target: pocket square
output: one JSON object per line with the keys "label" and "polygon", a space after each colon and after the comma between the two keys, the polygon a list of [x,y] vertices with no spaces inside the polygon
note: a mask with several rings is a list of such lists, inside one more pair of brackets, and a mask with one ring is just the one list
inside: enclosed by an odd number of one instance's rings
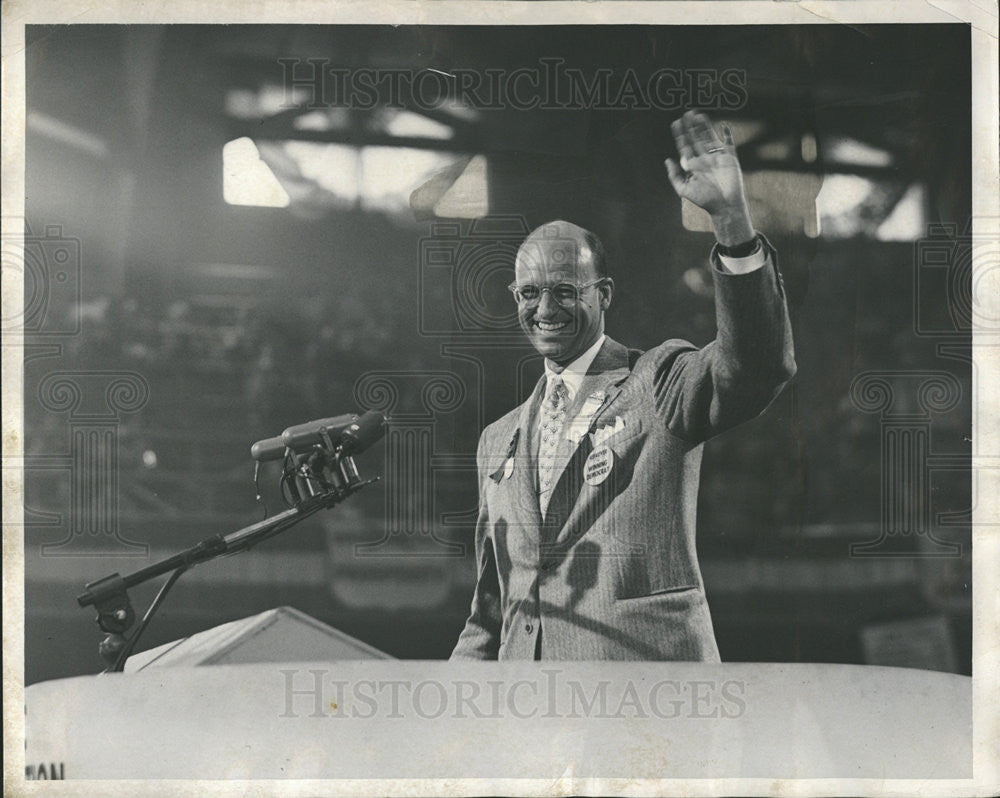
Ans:
{"label": "pocket square", "polygon": [[616,416],[613,423],[606,424],[596,429],[593,435],[592,440],[595,447],[601,445],[609,438],[615,434],[625,429],[625,422],[620,416]]}
{"label": "pocket square", "polygon": [[595,393],[588,396],[583,405],[578,416],[566,425],[565,430],[566,437],[572,444],[576,445],[588,431],[594,416],[604,402],[604,393]]}
{"label": "pocket square", "polygon": [[589,427],[589,419],[581,418],[577,418],[565,426],[565,437],[574,445],[578,444]]}

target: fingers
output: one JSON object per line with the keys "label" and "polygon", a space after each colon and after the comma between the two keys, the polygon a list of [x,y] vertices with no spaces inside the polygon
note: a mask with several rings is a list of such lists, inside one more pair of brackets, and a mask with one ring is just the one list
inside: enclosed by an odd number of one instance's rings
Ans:
{"label": "fingers", "polygon": [[735,146],[731,128],[728,124],[723,124],[723,132],[725,144],[729,147],[735,148]]}
{"label": "fingers", "polygon": [[671,122],[671,128],[680,157],[682,166],[688,161],[693,159],[697,156],[688,132],[683,123],[682,118]]}
{"label": "fingers", "polygon": [[690,110],[671,124],[671,129],[674,136],[678,151],[681,157],[680,162],[681,167],[688,168],[687,162],[699,156],[718,152],[733,146],[732,134],[727,125],[724,131],[725,139],[720,139],[707,116],[703,113],[694,110]]}
{"label": "fingers", "polygon": [[682,124],[694,150],[697,155],[704,155],[707,149],[694,122],[695,111],[687,111],[681,118]]}
{"label": "fingers", "polygon": [[686,182],[686,176],[684,172],[676,162],[669,157],[665,162],[669,179],[675,191],[681,196]]}
{"label": "fingers", "polygon": [[682,119],[688,130],[696,153],[700,155],[716,151],[724,146],[719,138],[706,115],[700,112],[691,110],[685,113]]}

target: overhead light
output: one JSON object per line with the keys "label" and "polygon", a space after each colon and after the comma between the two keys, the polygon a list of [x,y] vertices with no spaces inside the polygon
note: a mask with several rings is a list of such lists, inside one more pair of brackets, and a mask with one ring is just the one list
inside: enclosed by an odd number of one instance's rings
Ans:
{"label": "overhead light", "polygon": [[32,111],[27,114],[27,127],[29,131],[43,136],[52,140],[99,158],[105,158],[109,156],[109,149],[107,143],[102,139],[74,125],[36,111]]}
{"label": "overhead light", "polygon": [[887,151],[849,137],[833,138],[825,144],[824,151],[825,159],[833,163],[849,165],[883,167],[891,165],[893,161],[893,155]]}
{"label": "overhead light", "polygon": [[281,147],[297,166],[302,177],[314,184],[348,207],[355,203],[361,192],[359,153],[358,148],[342,144],[297,141],[286,141],[281,143]]}
{"label": "overhead light", "polygon": [[294,118],[292,124],[293,128],[299,130],[311,130],[315,131],[340,130],[348,128],[350,122],[348,109],[341,107],[332,107],[314,110],[299,115]]}
{"label": "overhead light", "polygon": [[807,163],[812,163],[817,160],[818,152],[818,146],[816,138],[812,133],[805,133],[801,139],[801,148],[800,148],[802,160]]}
{"label": "overhead light", "polygon": [[913,183],[908,189],[876,231],[875,236],[878,240],[887,241],[915,241],[922,238],[926,232],[926,192],[923,184]]}
{"label": "overhead light", "polygon": [[290,200],[289,196],[266,163],[262,159],[255,143],[247,136],[225,143],[223,150],[223,197],[226,203],[233,205],[265,207],[288,207]]}
{"label": "overhead light", "polygon": [[412,192],[409,199],[410,206],[417,221],[437,218],[460,219],[474,219],[486,216],[489,210],[488,160],[483,154],[458,160],[441,169]]}
{"label": "overhead light", "polygon": [[269,117],[291,108],[299,107],[310,99],[309,91],[304,87],[287,87],[275,84],[266,84],[255,90],[244,88],[235,88],[228,91],[225,98],[225,111],[229,116],[241,119],[259,119]]}
{"label": "overhead light", "polygon": [[413,112],[404,110],[396,113],[384,123],[384,127],[386,131],[396,136],[429,138],[440,140],[451,140],[454,136],[454,130],[450,126]]}

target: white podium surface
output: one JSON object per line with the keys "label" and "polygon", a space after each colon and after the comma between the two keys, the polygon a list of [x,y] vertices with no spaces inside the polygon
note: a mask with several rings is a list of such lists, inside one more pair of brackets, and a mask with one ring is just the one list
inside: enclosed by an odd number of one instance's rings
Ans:
{"label": "white podium surface", "polygon": [[295,659],[324,661],[358,659],[388,659],[389,655],[294,608],[283,606],[213,628],[133,655],[126,661],[125,672],[132,672],[149,668],[279,662]]}
{"label": "white podium surface", "polygon": [[972,778],[972,684],[968,677],[914,670],[868,666],[789,664],[609,663],[459,663],[388,660],[148,668],[136,673],[72,678],[33,685],[26,689],[26,764],[76,779],[499,778],[727,778]]}

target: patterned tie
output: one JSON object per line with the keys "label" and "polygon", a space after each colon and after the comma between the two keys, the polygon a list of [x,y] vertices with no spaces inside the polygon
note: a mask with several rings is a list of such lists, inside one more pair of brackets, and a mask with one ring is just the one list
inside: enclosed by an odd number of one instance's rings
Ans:
{"label": "patterned tie", "polygon": [[562,379],[557,377],[551,384],[549,393],[543,404],[538,466],[541,510],[544,515],[555,474],[555,459],[566,417],[568,391]]}

